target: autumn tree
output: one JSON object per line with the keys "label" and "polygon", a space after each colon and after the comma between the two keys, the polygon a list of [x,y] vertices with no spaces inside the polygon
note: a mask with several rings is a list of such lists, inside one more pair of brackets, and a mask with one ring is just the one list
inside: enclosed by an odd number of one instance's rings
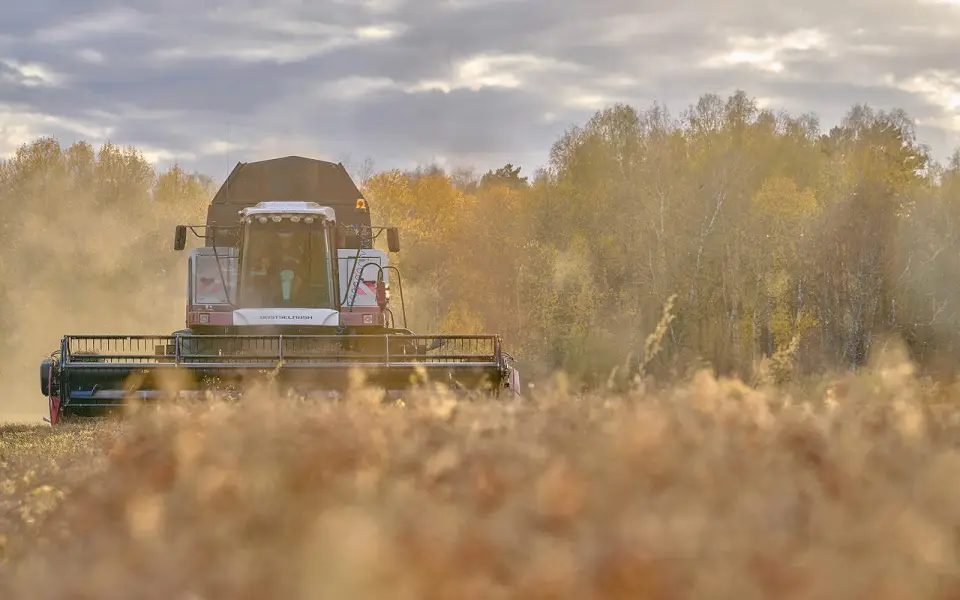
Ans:
{"label": "autumn tree", "polygon": [[478,185],[483,188],[501,185],[513,188],[523,188],[528,185],[527,176],[520,176],[521,167],[515,167],[509,163],[504,166],[494,170],[487,171],[481,178]]}

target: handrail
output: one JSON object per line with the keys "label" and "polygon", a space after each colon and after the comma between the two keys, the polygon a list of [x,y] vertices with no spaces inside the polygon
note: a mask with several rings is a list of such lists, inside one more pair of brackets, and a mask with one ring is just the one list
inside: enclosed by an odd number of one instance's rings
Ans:
{"label": "handrail", "polygon": [[[478,366],[498,367],[503,363],[501,341],[498,335],[471,334],[399,335],[255,335],[66,335],[62,340],[60,363],[65,366],[91,368],[143,368],[155,366],[214,367],[242,367],[286,365],[301,367],[354,364],[366,367],[415,365]],[[431,353],[430,349],[439,340],[442,353]]]}

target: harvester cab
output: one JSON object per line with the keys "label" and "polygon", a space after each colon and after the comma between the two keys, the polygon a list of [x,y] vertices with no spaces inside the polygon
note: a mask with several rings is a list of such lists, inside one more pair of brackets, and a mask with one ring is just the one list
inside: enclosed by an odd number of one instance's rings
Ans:
{"label": "harvester cab", "polygon": [[[266,376],[304,394],[339,394],[349,386],[354,370],[361,369],[368,383],[398,394],[426,378],[459,389],[519,393],[519,376],[498,335],[416,335],[407,328],[400,272],[373,243],[385,232],[389,253],[401,250],[398,229],[371,225],[369,205],[342,165],[295,156],[249,163],[238,163],[209,205],[206,225],[177,225],[173,245],[176,251],[185,251],[190,232],[205,243],[189,251],[187,266],[185,327],[168,335],[115,336],[69,335],[41,366],[41,391],[48,397],[52,424],[66,417],[102,415],[135,400],[150,401],[219,388],[241,391],[246,382]],[[397,325],[391,304],[392,280],[396,280],[402,325]]]}
{"label": "harvester cab", "polygon": [[[240,210],[236,245],[201,247],[191,251],[188,263],[187,333],[383,333],[396,330],[390,307],[390,267],[387,254],[377,248],[346,248],[347,232],[338,224],[335,209],[312,202],[267,201]],[[175,250],[185,250],[187,230],[200,237],[196,226],[177,226],[174,243]],[[399,235],[396,229],[367,227],[371,231],[387,231],[389,252],[399,252]]]}

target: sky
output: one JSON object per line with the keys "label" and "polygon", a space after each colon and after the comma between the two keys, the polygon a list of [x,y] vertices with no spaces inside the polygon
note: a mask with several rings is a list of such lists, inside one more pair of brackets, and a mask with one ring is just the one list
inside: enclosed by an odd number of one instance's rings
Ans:
{"label": "sky", "polygon": [[370,159],[375,170],[434,163],[451,168],[469,166],[481,172],[511,162],[529,174],[547,161],[550,146],[569,126],[582,124],[598,110],[621,101],[643,110],[658,101],[676,116],[706,92],[727,96],[740,88],[764,107],[819,114],[824,128],[836,123],[856,102],[882,109],[902,108],[917,121],[918,137],[943,161],[960,143],[960,0],[804,0],[800,2],[676,0],[310,0],[232,1],[138,0],[5,0],[0,21],[0,156],[43,135],[55,135],[65,146],[79,139],[136,146],[162,169],[174,162],[222,180],[235,163],[295,154],[354,164]]}

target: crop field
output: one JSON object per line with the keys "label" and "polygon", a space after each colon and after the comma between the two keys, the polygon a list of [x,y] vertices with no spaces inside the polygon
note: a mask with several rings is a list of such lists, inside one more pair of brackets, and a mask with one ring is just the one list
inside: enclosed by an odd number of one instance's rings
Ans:
{"label": "crop field", "polygon": [[924,382],[903,359],[893,356],[858,374],[801,389],[754,387],[700,373],[684,384],[639,387],[628,393],[573,393],[561,378],[535,388],[527,399],[507,402],[463,401],[427,390],[403,404],[384,404],[373,391],[357,391],[343,403],[293,404],[265,390],[252,391],[242,405],[185,406],[130,414],[124,420],[54,428],[16,425],[0,430],[0,597],[7,599],[88,598],[344,598],[437,599],[556,598],[790,598],[843,599],[956,598],[960,593],[957,534],[960,517],[960,418],[954,390]]}

